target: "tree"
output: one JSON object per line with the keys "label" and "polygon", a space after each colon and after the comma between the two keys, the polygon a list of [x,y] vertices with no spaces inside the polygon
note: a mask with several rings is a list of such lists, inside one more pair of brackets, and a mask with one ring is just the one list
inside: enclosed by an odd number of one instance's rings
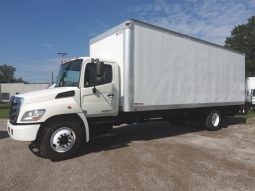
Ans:
{"label": "tree", "polygon": [[20,77],[21,78],[16,79],[15,78],[13,82],[16,83],[29,83],[25,81]]}
{"label": "tree", "polygon": [[14,80],[14,74],[16,70],[14,67],[6,65],[5,63],[4,65],[0,65],[0,83],[12,83]]}
{"label": "tree", "polygon": [[226,38],[225,45],[226,47],[230,47],[232,49],[245,53],[246,72],[246,76],[255,76],[255,16],[252,16],[252,17],[248,19],[248,23],[246,24],[241,25],[237,26],[232,30],[231,35],[231,36]]}
{"label": "tree", "polygon": [[29,83],[25,81],[21,78],[15,79],[14,75],[16,70],[17,69],[11,66],[9,66],[5,64],[4,65],[0,65],[0,83]]}

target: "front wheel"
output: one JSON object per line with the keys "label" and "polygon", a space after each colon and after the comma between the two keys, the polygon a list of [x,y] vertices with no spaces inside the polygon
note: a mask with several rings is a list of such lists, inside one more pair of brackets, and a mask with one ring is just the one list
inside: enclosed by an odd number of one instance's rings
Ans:
{"label": "front wheel", "polygon": [[78,123],[73,122],[69,121],[52,121],[44,127],[42,127],[43,129],[40,135],[39,146],[40,152],[46,157],[54,161],[61,160],[69,158],[79,151],[79,150],[81,146],[84,141],[85,135],[84,131],[81,125]]}

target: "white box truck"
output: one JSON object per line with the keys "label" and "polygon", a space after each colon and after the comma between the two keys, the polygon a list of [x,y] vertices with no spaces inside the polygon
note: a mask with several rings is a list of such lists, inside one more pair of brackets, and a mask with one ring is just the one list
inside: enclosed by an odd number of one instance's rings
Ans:
{"label": "white box truck", "polygon": [[54,88],[17,95],[12,98],[10,116],[7,129],[13,139],[24,141],[35,141],[41,153],[52,160],[59,160],[70,157],[80,149],[82,143],[90,141],[93,136],[109,131],[114,124],[130,123],[159,118],[175,122],[179,120],[192,119],[198,119],[199,124],[210,130],[220,129],[224,115],[235,115],[245,102],[245,63],[244,55],[240,53],[215,44],[135,20],[129,20],[94,38],[90,42],[90,57],[81,57],[73,59],[61,65],[57,81]]}
{"label": "white box truck", "polygon": [[246,80],[246,107],[247,111],[252,110],[254,110],[255,112],[255,77],[247,77]]}

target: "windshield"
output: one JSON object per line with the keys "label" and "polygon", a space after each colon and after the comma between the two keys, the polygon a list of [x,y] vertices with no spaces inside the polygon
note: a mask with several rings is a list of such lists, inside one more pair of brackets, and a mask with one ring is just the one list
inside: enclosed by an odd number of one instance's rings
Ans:
{"label": "windshield", "polygon": [[57,81],[55,87],[62,87],[73,86],[78,87],[79,83],[81,67],[82,63],[82,60],[80,59],[78,60],[72,61],[61,65]]}

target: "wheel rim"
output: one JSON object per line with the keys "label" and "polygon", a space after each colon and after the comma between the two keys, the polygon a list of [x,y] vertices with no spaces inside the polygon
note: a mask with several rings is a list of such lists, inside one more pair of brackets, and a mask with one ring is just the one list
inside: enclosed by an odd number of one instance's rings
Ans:
{"label": "wheel rim", "polygon": [[215,127],[219,125],[220,121],[220,115],[217,113],[213,113],[212,118],[212,125]]}
{"label": "wheel rim", "polygon": [[76,140],[76,139],[74,131],[67,127],[64,127],[57,129],[52,135],[50,140],[50,144],[53,150],[61,153],[69,151],[73,146]]}

